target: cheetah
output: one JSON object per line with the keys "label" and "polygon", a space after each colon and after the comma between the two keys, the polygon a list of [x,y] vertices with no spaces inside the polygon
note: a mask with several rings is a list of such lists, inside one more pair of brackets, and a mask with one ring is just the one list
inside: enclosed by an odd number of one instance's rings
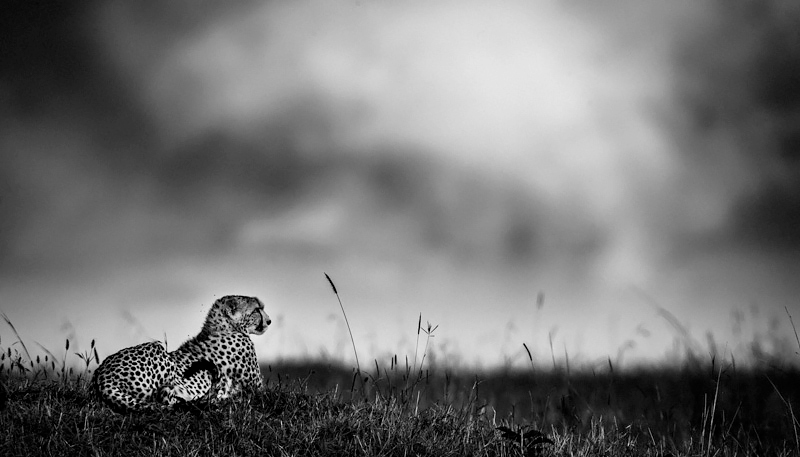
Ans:
{"label": "cheetah", "polygon": [[194,365],[179,372],[173,358],[169,356],[163,343],[156,341],[141,344],[121,350],[106,358],[93,375],[92,386],[94,393],[114,410],[118,412],[138,411],[149,408],[153,402],[171,406],[179,401],[192,401],[204,396],[210,388],[210,380],[217,377],[216,367],[209,362],[200,360]]}
{"label": "cheetah", "polygon": [[244,389],[257,389],[263,387],[263,382],[257,362],[254,345],[247,334],[262,335],[271,323],[269,316],[263,311],[264,305],[258,298],[242,296],[226,296],[217,300],[212,306],[200,333],[180,346],[177,350],[169,353],[161,342],[146,343],[124,349],[106,358],[94,374],[92,382],[93,389],[98,397],[118,412],[136,411],[152,407],[156,404],[171,405],[181,401],[188,402],[199,400],[219,401],[237,394]]}
{"label": "cheetah", "polygon": [[263,381],[257,361],[254,345],[248,334],[259,335],[263,334],[271,323],[269,316],[265,313],[263,303],[256,297],[230,295],[220,298],[212,305],[201,332],[195,337],[185,342],[176,350],[170,353],[179,372],[186,373],[206,361],[212,363],[216,368],[218,375],[215,380],[212,371],[195,368],[192,379],[201,378],[204,383],[213,384],[208,396],[213,400],[221,400],[237,394],[244,390],[259,389],[263,387]]}

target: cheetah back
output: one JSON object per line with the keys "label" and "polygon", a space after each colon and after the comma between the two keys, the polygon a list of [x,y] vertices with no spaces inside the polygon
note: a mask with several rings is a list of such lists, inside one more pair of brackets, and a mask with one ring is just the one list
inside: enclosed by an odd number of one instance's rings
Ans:
{"label": "cheetah back", "polygon": [[160,387],[174,378],[175,368],[175,363],[160,342],[148,342],[121,350],[107,357],[94,373],[92,384],[93,389],[96,395],[114,409],[120,411],[139,410],[147,403],[153,401]]}
{"label": "cheetah back", "polygon": [[105,359],[93,376],[92,387],[97,396],[117,412],[137,411],[150,407],[154,403],[171,405],[179,400],[192,401],[202,398],[210,391],[212,381],[216,376],[216,367],[202,358],[190,365],[190,370],[179,370],[174,358],[168,353],[160,342],[149,342],[121,350]]}

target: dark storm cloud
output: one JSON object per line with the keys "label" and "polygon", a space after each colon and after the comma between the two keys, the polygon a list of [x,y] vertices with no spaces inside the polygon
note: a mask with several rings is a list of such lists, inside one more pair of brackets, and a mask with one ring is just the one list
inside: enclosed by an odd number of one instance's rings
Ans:
{"label": "dark storm cloud", "polygon": [[736,225],[737,230],[744,238],[757,247],[784,251],[788,249],[794,252],[800,251],[800,191],[782,186],[775,185],[762,187],[754,196],[745,200],[739,204]]}
{"label": "dark storm cloud", "polygon": [[3,51],[0,55],[0,74],[4,86],[5,110],[11,109],[18,115],[40,115],[52,109],[52,105],[65,97],[71,98],[69,102],[83,102],[87,94],[76,99],[75,92],[86,92],[96,78],[96,73],[92,69],[92,60],[86,52],[87,37],[83,28],[87,6],[78,1],[51,5],[37,2],[22,2],[12,1],[3,3],[1,25],[4,38],[0,44]]}
{"label": "dark storm cloud", "polygon": [[0,78],[2,82],[4,103],[0,115],[24,126],[28,123],[62,122],[75,128],[92,129],[93,139],[102,145],[106,140],[117,144],[134,139],[140,139],[147,134],[147,125],[130,94],[97,45],[96,26],[94,19],[95,3],[85,1],[50,4],[39,2],[14,2],[3,3],[2,32],[6,37],[0,44]]}
{"label": "dark storm cloud", "polygon": [[[14,39],[4,42],[0,83],[2,131],[1,208],[0,270],[6,302],[62,303],[64,296],[87,309],[148,303],[165,310],[223,290],[261,287],[295,315],[297,336],[308,348],[329,343],[325,332],[308,323],[320,315],[315,272],[332,270],[365,320],[417,307],[441,314],[475,351],[493,349],[476,334],[503,327],[501,320],[525,316],[536,293],[544,289],[558,306],[545,306],[541,328],[565,321],[570,331],[591,342],[591,351],[615,350],[621,333],[600,323],[637,327],[651,311],[618,291],[635,286],[676,305],[675,315],[690,316],[697,327],[720,325],[719,311],[754,294],[781,309],[791,284],[768,268],[780,265],[770,255],[728,254],[746,241],[756,246],[795,246],[797,213],[796,40],[790,14],[739,11],[718,3],[641,2],[629,11],[624,1],[562,4],[459,2],[284,2],[110,2],[40,7],[24,4],[5,25]],[[34,281],[44,271],[60,281]],[[97,289],[92,302],[86,302],[86,288]],[[486,316],[487,303],[502,311]]]}
{"label": "dark storm cloud", "polygon": [[[109,176],[131,187],[151,187],[141,206],[164,206],[183,214],[210,213],[214,194],[225,194],[223,201],[237,201],[240,208],[224,214],[232,226],[247,220],[247,211],[255,206],[278,209],[293,205],[310,184],[322,178],[334,179],[344,167],[352,167],[372,177],[362,182],[377,200],[407,212],[410,217],[429,221],[419,234],[422,241],[468,251],[487,242],[478,224],[454,211],[446,211],[453,201],[436,202],[433,173],[426,172],[425,148],[412,147],[390,159],[392,146],[382,145],[376,159],[353,158],[333,142],[328,150],[298,153],[298,139],[311,130],[322,139],[333,137],[337,124],[327,119],[349,116],[347,107],[324,98],[305,101],[309,93],[296,92],[296,100],[276,115],[270,114],[243,134],[226,127],[205,126],[175,140],[168,131],[171,126],[141,96],[164,60],[177,56],[169,51],[180,41],[203,35],[208,29],[241,13],[246,3],[231,7],[191,5],[183,2],[97,5],[86,1],[49,7],[21,2],[6,9],[4,29],[11,39],[4,41],[2,80],[7,103],[3,116],[19,129],[50,128],[85,130],[86,142],[69,148],[28,151],[23,154],[56,154],[74,157],[75,172]],[[700,138],[724,131],[723,135],[741,135],[744,145],[738,153],[758,177],[751,176],[753,189],[743,194],[733,216],[734,232],[760,243],[796,244],[798,230],[797,139],[798,72],[797,12],[780,10],[775,2],[747,8],[715,8],[709,27],[702,27],[678,46],[678,60],[682,65],[686,84],[681,88],[694,118],[691,123]],[[542,203],[512,196],[525,193],[488,184],[480,193],[501,193],[502,205],[511,205],[507,215],[488,212],[484,217],[501,219],[500,228],[489,229],[492,247],[514,259],[530,259],[543,239],[562,234],[537,213],[549,211]],[[26,217],[41,206],[27,190],[35,173],[15,174],[23,153],[3,152],[12,165],[5,169],[4,210],[15,215],[12,229],[4,230],[4,250],[14,244],[8,235],[24,230]],[[717,163],[733,153],[715,152],[712,158],[692,157],[698,143],[688,144],[685,160],[704,169],[699,174],[712,173]],[[585,245],[577,251],[592,253],[603,241],[604,234],[575,234],[565,245]],[[125,193],[105,202],[110,209],[126,199]],[[178,101],[198,95],[189,88],[175,96]],[[108,46],[115,36],[106,34],[109,27],[117,27],[119,43]],[[75,165],[84,159],[97,161],[91,168]],[[473,215],[468,202],[454,205]],[[466,190],[476,185],[470,180],[460,185]],[[92,217],[102,218],[106,210],[99,209]],[[723,191],[737,185],[722,183]],[[477,225],[470,236],[469,224]]]}
{"label": "dark storm cloud", "polygon": [[800,8],[789,2],[770,1],[728,5],[718,4],[705,28],[696,30],[681,40],[676,56],[682,72],[680,90],[695,132],[702,141],[709,138],[729,138],[726,142],[702,151],[690,146],[685,152],[689,161],[702,169],[710,179],[717,179],[719,161],[740,161],[748,171],[747,176],[733,174],[730,178],[748,181],[733,208],[728,232],[746,245],[771,249],[800,249]]}
{"label": "dark storm cloud", "polygon": [[[163,256],[170,252],[195,252],[228,246],[233,232],[255,205],[267,206],[297,191],[310,169],[297,157],[289,141],[291,125],[266,125],[256,138],[235,137],[226,132],[200,132],[180,143],[163,142],[150,114],[139,102],[138,81],[127,76],[103,43],[101,5],[93,2],[68,2],[55,5],[38,2],[8,2],[3,4],[0,58],[0,117],[4,126],[0,136],[2,229],[0,236],[0,269],[14,275],[51,270],[66,272],[82,265],[133,260],[141,256]],[[218,17],[214,8],[197,8],[170,1],[169,5],[138,3],[127,8],[127,19],[152,33],[140,37],[153,47],[145,52],[143,66],[165,45]]]}
{"label": "dark storm cloud", "polygon": [[[460,259],[483,259],[486,247],[516,261],[529,259],[537,238],[522,190],[500,190],[500,210],[487,210],[485,194],[497,194],[497,185],[481,185],[477,174],[456,184],[473,196],[453,209],[450,191],[443,195],[432,182],[439,179],[424,151],[414,147],[384,145],[366,156],[345,151],[336,145],[298,152],[298,139],[309,131],[322,138],[331,137],[336,114],[327,104],[298,93],[296,99],[243,134],[226,128],[198,128],[175,141],[168,127],[142,100],[142,91],[174,43],[202,32],[212,24],[224,20],[230,9],[201,8],[173,2],[102,5],[84,2],[56,8],[25,4],[7,16],[12,40],[7,41],[2,77],[10,101],[2,115],[15,130],[4,138],[4,211],[7,216],[2,238],[4,270],[17,272],[59,269],[72,265],[130,261],[177,252],[217,251],[235,244],[236,228],[264,210],[275,214],[304,201],[304,194],[312,185],[354,177],[372,202],[369,207],[390,214],[397,211],[418,222],[412,236],[416,243],[453,253]],[[110,26],[123,40],[109,47],[116,36],[105,33]],[[493,221],[487,233],[486,220]]]}
{"label": "dark storm cloud", "polygon": [[43,209],[45,205],[32,179],[36,179],[35,174],[26,173],[27,165],[37,160],[37,155],[58,155],[59,151],[39,151],[17,141],[22,132],[43,124],[85,118],[88,112],[95,111],[105,98],[102,82],[91,54],[87,52],[88,34],[85,28],[86,4],[68,2],[54,5],[36,2],[4,2],[0,16],[3,38],[0,42],[0,95],[3,100],[0,115],[4,127],[0,139],[0,158],[2,162],[3,185],[2,192],[3,227],[0,244],[2,267],[13,267],[21,244],[19,239],[33,219],[32,214]]}

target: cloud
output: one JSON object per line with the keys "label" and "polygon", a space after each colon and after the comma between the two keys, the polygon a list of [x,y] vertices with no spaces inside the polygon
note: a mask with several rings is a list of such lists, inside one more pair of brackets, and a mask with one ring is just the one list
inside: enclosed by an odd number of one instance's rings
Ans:
{"label": "cloud", "polygon": [[[635,258],[648,247],[646,218],[639,208],[658,200],[659,190],[674,182],[675,165],[652,105],[669,104],[665,56],[643,62],[609,50],[610,45],[600,29],[555,7],[512,3],[500,9],[478,3],[455,9],[447,2],[433,5],[342,7],[318,4],[296,7],[266,5],[240,10],[168,44],[144,65],[134,65],[122,54],[121,68],[144,68],[130,75],[168,145],[185,145],[192,166],[182,167],[173,147],[166,146],[167,154],[192,181],[201,164],[214,164],[201,155],[220,146],[198,147],[196,140],[217,132],[263,145],[262,162],[284,153],[327,165],[350,161],[347,156],[393,153],[399,144],[405,161],[449,163],[486,183],[472,205],[458,202],[458,190],[440,205],[463,209],[431,213],[422,217],[451,217],[460,222],[435,223],[441,226],[463,225],[457,230],[448,227],[447,237],[476,237],[465,244],[483,245],[497,233],[507,233],[510,241],[494,243],[501,249],[523,254],[531,243],[563,249],[573,245],[616,244],[601,262],[616,268],[643,271],[645,260]],[[141,30],[116,24],[125,20],[125,7],[110,13],[113,33],[140,35]],[[471,180],[420,173],[415,178],[436,192],[425,180],[453,179],[449,186],[473,186]],[[281,131],[279,144],[267,144],[265,131]],[[514,195],[530,194],[525,204],[508,206]],[[538,218],[524,205],[536,207],[548,217]],[[211,165],[215,173],[225,175],[225,166]],[[375,183],[365,182],[365,192],[374,191]],[[506,177],[514,184],[497,184]],[[108,43],[131,41],[117,38]]]}
{"label": "cloud", "polygon": [[705,27],[695,28],[681,38],[675,52],[679,86],[677,92],[687,116],[687,133],[693,141],[680,151],[688,161],[696,166],[705,179],[722,192],[733,193],[730,230],[741,242],[763,248],[796,246],[796,202],[799,197],[797,155],[800,150],[797,143],[797,114],[800,107],[798,92],[789,82],[797,79],[800,74],[800,49],[795,38],[800,9],[783,2],[764,2],[757,4],[715,8],[712,15],[706,15]]}
{"label": "cloud", "polygon": [[[713,5],[607,2],[572,6],[506,2],[501,6],[479,2],[300,4],[242,2],[223,6],[179,2],[136,4],[112,1],[55,14],[29,9],[20,25],[40,21],[42,28],[15,26],[18,38],[2,67],[2,96],[11,100],[0,113],[13,128],[2,134],[2,210],[7,214],[0,237],[0,270],[4,275],[84,273],[126,283],[126,275],[154,268],[149,279],[180,282],[181,295],[191,288],[190,274],[205,278],[208,289],[247,285],[251,270],[263,269],[285,283],[323,265],[339,267],[344,280],[365,285],[360,297],[391,296],[411,284],[427,302],[447,299],[464,306],[457,323],[470,328],[469,312],[494,299],[520,309],[540,287],[560,294],[569,309],[613,302],[626,287],[636,286],[683,301],[679,288],[700,290],[684,267],[714,269],[708,289],[729,281],[715,262],[728,258],[737,277],[747,277],[747,249],[797,247],[796,104],[790,83],[799,54],[791,39],[794,13],[776,5],[752,11]],[[482,289],[463,291],[464,281]]]}
{"label": "cloud", "polygon": [[[67,154],[96,162],[90,167],[74,166],[75,174],[88,173],[101,183],[120,179],[134,192],[143,211],[214,214],[232,227],[315,200],[320,192],[349,198],[353,189],[337,188],[337,180],[353,179],[342,169],[355,169],[357,192],[375,196],[352,221],[368,219],[393,199],[405,204],[390,206],[405,216],[419,237],[409,243],[435,243],[455,251],[477,249],[476,258],[503,256],[552,260],[562,255],[582,264],[592,259],[605,276],[644,282],[673,240],[723,231],[734,210],[746,215],[792,208],[794,192],[785,177],[778,186],[761,185],[778,175],[768,168],[783,168],[773,156],[754,174],[749,149],[736,146],[735,134],[750,118],[730,114],[759,103],[781,113],[792,110],[771,101],[768,78],[746,72],[751,60],[766,59],[761,42],[787,41],[761,23],[742,35],[729,29],[743,18],[714,8],[647,6],[629,9],[612,2],[601,9],[509,3],[501,8],[474,2],[455,9],[450,2],[405,5],[239,4],[224,8],[190,8],[180,3],[135,7],[118,2],[72,13],[76,21],[55,24],[52,35],[26,35],[41,50],[31,67],[44,78],[57,68],[52,90],[69,95],[70,103],[44,105],[46,114],[63,113],[43,129],[86,131]],[[208,242],[213,233],[236,232],[201,216],[191,227],[206,226],[201,245],[235,242],[233,234]],[[72,43],[69,62],[50,58],[48,43]],[[730,35],[739,43],[716,60],[720,42]],[[719,73],[729,73],[728,90],[712,90]],[[749,144],[772,137],[759,130],[745,137]],[[127,193],[111,197],[105,206],[126,205]],[[765,25],[777,21],[774,11],[760,16]],[[661,27],[649,27],[655,14],[664,19]],[[23,71],[9,78],[24,85]],[[717,119],[712,127],[699,127],[710,117]],[[77,113],[73,128],[62,124]],[[749,193],[749,203],[737,203]]]}

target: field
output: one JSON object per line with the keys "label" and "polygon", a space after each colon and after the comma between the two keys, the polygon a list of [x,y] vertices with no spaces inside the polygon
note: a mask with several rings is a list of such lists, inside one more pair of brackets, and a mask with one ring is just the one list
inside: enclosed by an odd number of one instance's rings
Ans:
{"label": "field", "polygon": [[[279,456],[334,455],[504,456],[537,455],[679,456],[684,455],[723,456],[800,455],[796,411],[800,403],[800,374],[797,369],[766,362],[761,368],[737,369],[734,364],[696,361],[677,368],[618,372],[611,364],[601,372],[582,372],[503,369],[479,373],[395,363],[397,358],[357,370],[328,361],[286,363],[261,367],[269,388],[220,405],[195,405],[118,416],[90,396],[86,384],[97,361],[93,350],[72,356],[67,345],[62,359],[50,354],[31,361],[21,340],[3,348],[0,387],[0,455],[204,455],[272,455]],[[66,361],[69,357],[79,364],[70,366]]]}
{"label": "field", "polygon": [[[193,403],[125,415],[116,414],[94,399],[87,388],[92,372],[100,362],[93,342],[85,353],[70,353],[67,339],[62,358],[45,349],[44,357],[33,357],[7,316],[2,316],[17,340],[0,339],[0,387],[0,456],[28,455],[275,456],[337,455],[426,456],[800,456],[800,425],[796,412],[800,404],[800,368],[784,358],[772,358],[759,351],[758,361],[738,368],[734,360],[717,359],[713,354],[707,361],[689,351],[681,363],[657,368],[616,370],[610,358],[603,370],[564,367],[536,368],[529,350],[530,369],[508,367],[486,371],[441,367],[426,361],[434,327],[423,328],[420,315],[414,356],[360,366],[354,344],[357,366],[353,368],[329,360],[286,362],[260,367],[267,387],[215,405]],[[791,321],[798,348],[800,340]]]}

